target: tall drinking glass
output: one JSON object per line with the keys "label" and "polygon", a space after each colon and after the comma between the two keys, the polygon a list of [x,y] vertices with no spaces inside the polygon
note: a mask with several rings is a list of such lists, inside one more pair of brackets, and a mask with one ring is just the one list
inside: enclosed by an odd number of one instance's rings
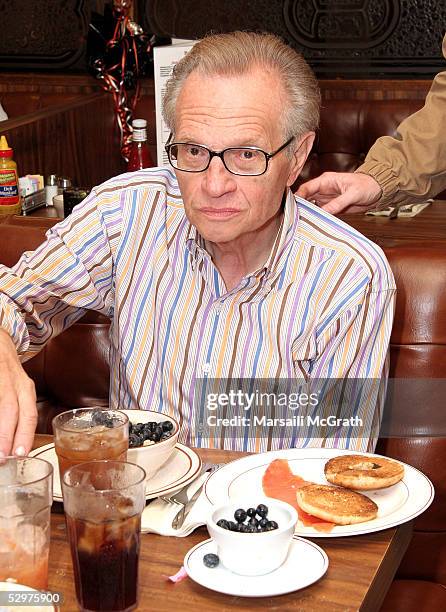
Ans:
{"label": "tall drinking glass", "polygon": [[97,408],[80,408],[64,412],[55,417],[52,422],[56,454],[58,458],[60,477],[61,481],[65,471],[74,465],[88,461],[108,459],[112,460],[123,461],[127,459],[129,428],[129,421],[127,415],[120,411]]}
{"label": "tall drinking glass", "polygon": [[53,469],[51,464],[39,458],[25,457],[7,457],[0,461],[0,581],[11,579],[21,584],[37,589],[46,589],[48,585],[48,564],[50,533],[50,512],[52,501],[52,485]]}
{"label": "tall drinking glass", "polygon": [[138,572],[141,514],[145,504],[145,471],[136,464],[112,461],[94,461],[73,466],[65,472],[62,482],[63,499],[74,572],[77,600],[82,611],[128,611],[136,608],[138,601]]}

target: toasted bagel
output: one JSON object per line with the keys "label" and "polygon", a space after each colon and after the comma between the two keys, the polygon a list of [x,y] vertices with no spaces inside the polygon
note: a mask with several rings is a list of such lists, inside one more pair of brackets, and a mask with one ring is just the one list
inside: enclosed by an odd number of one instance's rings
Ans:
{"label": "toasted bagel", "polygon": [[328,485],[311,484],[296,490],[297,502],[301,509],[310,514],[321,519],[341,525],[346,525],[364,522],[376,518],[378,510],[378,506],[370,499],[366,496],[347,489]]}
{"label": "toasted bagel", "polygon": [[400,481],[404,475],[404,466],[398,462],[382,457],[358,455],[341,455],[328,461],[325,466],[324,471],[327,481],[336,485],[351,489],[360,490],[366,490],[381,489],[389,487]]}

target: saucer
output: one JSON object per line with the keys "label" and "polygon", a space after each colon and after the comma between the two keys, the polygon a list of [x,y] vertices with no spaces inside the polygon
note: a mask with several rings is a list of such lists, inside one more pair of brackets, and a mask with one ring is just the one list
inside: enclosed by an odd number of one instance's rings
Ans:
{"label": "saucer", "polygon": [[[287,559],[278,569],[268,574],[259,576],[245,576],[236,574],[224,567],[221,563],[216,568],[209,568],[204,565],[203,560],[204,555],[211,553],[217,554],[217,544],[211,539],[201,542],[191,549],[185,556],[183,565],[189,577],[202,586],[215,591],[229,595],[247,597],[267,597],[285,594],[305,588],[320,579],[328,569],[328,558],[325,552],[318,546],[312,542],[294,535],[291,544]],[[248,533],[246,537],[251,537]]]}
{"label": "saucer", "polygon": [[[193,481],[200,474],[201,468],[201,459],[194,450],[182,444],[177,443],[171,455],[165,464],[159,469],[157,473],[148,479],[146,483],[146,499],[152,499],[162,495],[169,495],[177,491]],[[52,464],[54,472],[53,481],[53,500],[59,502],[63,502],[62,497],[57,456],[55,451],[54,444],[49,444],[33,450],[29,454],[30,456],[39,457],[46,460]]]}

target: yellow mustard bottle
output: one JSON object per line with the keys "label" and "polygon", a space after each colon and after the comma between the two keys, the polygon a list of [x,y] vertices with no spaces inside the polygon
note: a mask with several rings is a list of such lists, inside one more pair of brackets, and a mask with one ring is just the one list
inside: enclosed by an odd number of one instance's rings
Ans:
{"label": "yellow mustard bottle", "polygon": [[0,138],[0,215],[11,214],[19,214],[21,210],[20,196],[18,186],[18,176],[16,163],[13,159],[13,150],[8,144],[6,137],[3,134]]}

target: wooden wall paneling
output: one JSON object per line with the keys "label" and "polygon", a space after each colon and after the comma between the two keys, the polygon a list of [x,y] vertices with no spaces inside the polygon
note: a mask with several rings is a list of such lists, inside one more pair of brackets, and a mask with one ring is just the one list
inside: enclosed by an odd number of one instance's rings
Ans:
{"label": "wooden wall paneling", "polygon": [[357,100],[364,101],[387,100],[424,100],[433,80],[428,79],[413,79],[409,80],[385,79],[343,79],[319,79],[319,83],[321,90],[322,100]]}
{"label": "wooden wall paneling", "polygon": [[51,107],[19,118],[6,121],[0,123],[0,134],[6,134],[11,145],[14,149],[20,176],[31,172],[45,175],[54,173],[71,177],[77,185],[90,188],[125,170],[125,165],[120,155],[119,144],[119,133],[115,122],[111,96],[105,93],[94,93],[59,106]]}
{"label": "wooden wall paneling", "polygon": [[15,0],[0,2],[2,32],[0,38],[0,69],[47,70],[85,70],[86,41],[91,14],[92,0],[41,0],[37,2],[30,0]]}
{"label": "wooden wall paneling", "polygon": [[441,46],[446,20],[446,0],[259,0],[248,2],[244,0],[139,0],[139,11],[144,29],[155,34],[196,40],[209,32],[227,32],[235,29],[269,31],[278,35],[303,54],[319,77],[370,78],[391,78],[395,76],[414,75],[418,78],[428,78],[444,68]]}

